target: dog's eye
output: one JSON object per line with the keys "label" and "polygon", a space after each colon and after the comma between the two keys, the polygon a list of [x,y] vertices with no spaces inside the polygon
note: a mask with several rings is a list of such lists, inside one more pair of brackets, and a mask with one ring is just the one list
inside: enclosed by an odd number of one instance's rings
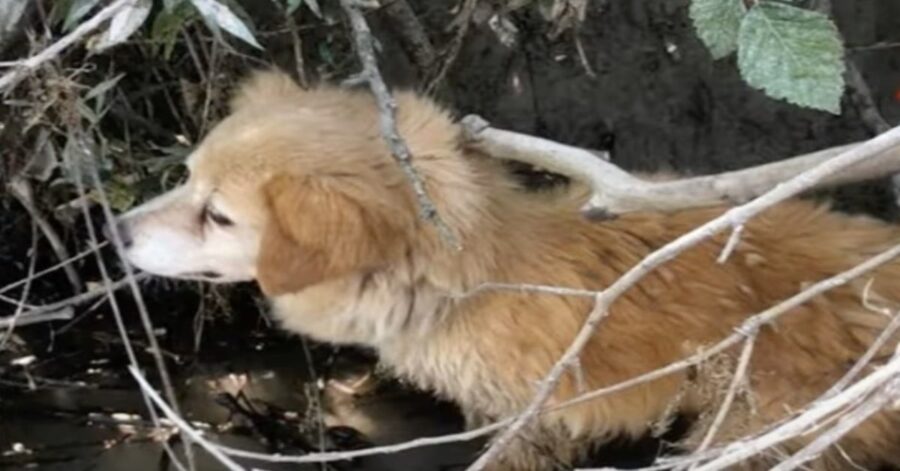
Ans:
{"label": "dog's eye", "polygon": [[217,225],[222,226],[230,226],[234,224],[232,220],[222,214],[215,211],[210,207],[208,206],[204,208],[204,215],[206,219],[212,222]]}

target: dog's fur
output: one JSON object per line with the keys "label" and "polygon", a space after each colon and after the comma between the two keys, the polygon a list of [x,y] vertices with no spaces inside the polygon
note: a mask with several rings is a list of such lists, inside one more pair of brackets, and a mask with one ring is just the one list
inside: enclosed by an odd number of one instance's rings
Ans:
{"label": "dog's fur", "polygon": [[[531,400],[538,383],[571,342],[591,308],[591,299],[542,294],[484,290],[466,294],[485,282],[544,284],[602,290],[653,250],[720,214],[724,208],[689,210],[675,214],[635,213],[604,222],[587,222],[577,214],[587,192],[573,185],[562,191],[535,193],[521,189],[498,162],[462,148],[457,126],[440,107],[411,93],[397,93],[398,123],[439,212],[458,237],[464,250],[455,251],[442,241],[432,225],[419,219],[412,189],[381,138],[374,100],[366,93],[324,86],[304,91],[279,72],[263,72],[246,81],[232,101],[233,114],[215,128],[189,159],[191,179],[182,187],[126,215],[119,226],[130,241],[128,256],[137,266],[161,275],[222,281],[257,280],[285,329],[330,342],[363,344],[377,348],[382,362],[399,376],[458,403],[474,424],[515,415]],[[587,390],[617,383],[677,361],[729,335],[742,320],[800,291],[804,286],[847,269],[900,241],[898,228],[870,218],[838,214],[811,202],[793,201],[768,210],[748,223],[734,252],[725,263],[716,263],[727,236],[717,237],[690,250],[645,277],[616,301],[581,355],[578,373],[565,376],[550,402],[558,403]],[[900,264],[894,263],[804,304],[763,329],[756,340],[747,383],[714,442],[718,443],[754,432],[808,405],[844,374],[886,324],[886,317],[863,307],[863,288],[871,279],[870,299],[890,305],[900,299]],[[593,443],[618,435],[639,436],[677,412],[700,417],[683,446],[697,447],[728,388],[738,351],[731,351],[696,368],[540,417],[539,423],[501,457],[497,469],[543,470],[577,459]],[[813,466],[835,469],[900,461],[900,415],[883,411],[855,429]],[[815,436],[805,436],[785,444],[780,450],[796,450]]]}

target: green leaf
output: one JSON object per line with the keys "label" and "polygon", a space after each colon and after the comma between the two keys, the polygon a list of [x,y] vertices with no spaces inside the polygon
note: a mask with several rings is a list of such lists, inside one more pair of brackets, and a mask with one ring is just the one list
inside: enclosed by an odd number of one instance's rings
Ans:
{"label": "green leaf", "polygon": [[206,22],[212,26],[221,28],[225,30],[249,44],[259,49],[263,49],[245,23],[236,15],[232,12],[230,8],[215,0],[191,0],[192,4],[196,7]]}
{"label": "green leaf", "polygon": [[738,44],[738,34],[741,22],[746,13],[746,9],[742,0],[692,0],[689,10],[689,14],[699,37],[709,50],[714,59],[720,59],[725,57],[737,50]]}
{"label": "green leaf", "polygon": [[738,40],[738,66],[745,81],[753,87],[764,90],[769,96],[801,106],[827,111],[839,115],[841,98],[845,86],[843,76],[845,69],[843,44],[835,25],[824,14],[770,1],[760,1],[745,17],[740,28]]}

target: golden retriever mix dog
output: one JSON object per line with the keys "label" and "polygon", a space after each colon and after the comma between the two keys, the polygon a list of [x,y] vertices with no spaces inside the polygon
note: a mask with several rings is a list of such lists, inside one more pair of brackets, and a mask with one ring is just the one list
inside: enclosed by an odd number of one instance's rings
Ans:
{"label": "golden retriever mix dog", "polygon": [[[132,265],[161,276],[222,282],[257,280],[285,329],[324,341],[374,346],[383,364],[400,377],[458,403],[474,425],[515,415],[531,400],[539,382],[570,343],[591,309],[592,299],[545,294],[473,289],[487,282],[547,284],[600,291],[652,251],[722,212],[723,208],[682,211],[676,214],[638,213],[603,222],[587,222],[578,213],[585,191],[576,189],[539,193],[524,191],[498,162],[462,148],[459,127],[441,107],[412,93],[397,93],[398,125],[442,217],[457,234],[464,250],[447,247],[431,224],[421,221],[410,186],[381,138],[374,99],[366,92],[324,86],[304,91],[281,72],[259,72],[243,84],[232,100],[232,114],[215,127],[187,160],[191,175],[184,185],[124,215],[118,223]],[[808,284],[847,269],[900,241],[899,228],[870,218],[838,214],[811,202],[793,201],[767,211],[748,224],[735,251],[725,263],[716,263],[726,236],[710,240],[662,266],[617,300],[580,357],[580,371],[564,378],[550,401],[558,404],[584,391],[617,383],[677,361],[729,335],[745,318],[795,294]],[[763,329],[756,341],[746,383],[714,441],[719,443],[759,431],[808,405],[835,383],[867,349],[886,321],[863,305],[863,291],[882,304],[900,300],[900,264],[894,263],[804,304]],[[699,418],[682,444],[687,450],[698,446],[726,393],[739,348],[695,368],[543,416],[494,463],[495,469],[545,470],[576,461],[595,444],[617,435],[639,436],[678,413]],[[884,411],[859,426],[810,466],[828,470],[900,462],[900,413]],[[816,438],[810,433],[765,453],[766,459],[745,464],[759,469]]]}

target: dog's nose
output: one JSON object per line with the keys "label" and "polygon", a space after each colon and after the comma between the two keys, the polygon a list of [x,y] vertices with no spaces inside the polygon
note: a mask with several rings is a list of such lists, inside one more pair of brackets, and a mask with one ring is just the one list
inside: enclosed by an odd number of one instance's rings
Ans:
{"label": "dog's nose", "polygon": [[[120,220],[116,220],[112,223],[116,226],[116,231],[122,244],[123,248],[129,248],[132,243],[132,239],[128,225]],[[108,223],[103,226],[103,232],[105,236],[109,241],[113,241],[113,237],[114,237],[111,225]]]}

